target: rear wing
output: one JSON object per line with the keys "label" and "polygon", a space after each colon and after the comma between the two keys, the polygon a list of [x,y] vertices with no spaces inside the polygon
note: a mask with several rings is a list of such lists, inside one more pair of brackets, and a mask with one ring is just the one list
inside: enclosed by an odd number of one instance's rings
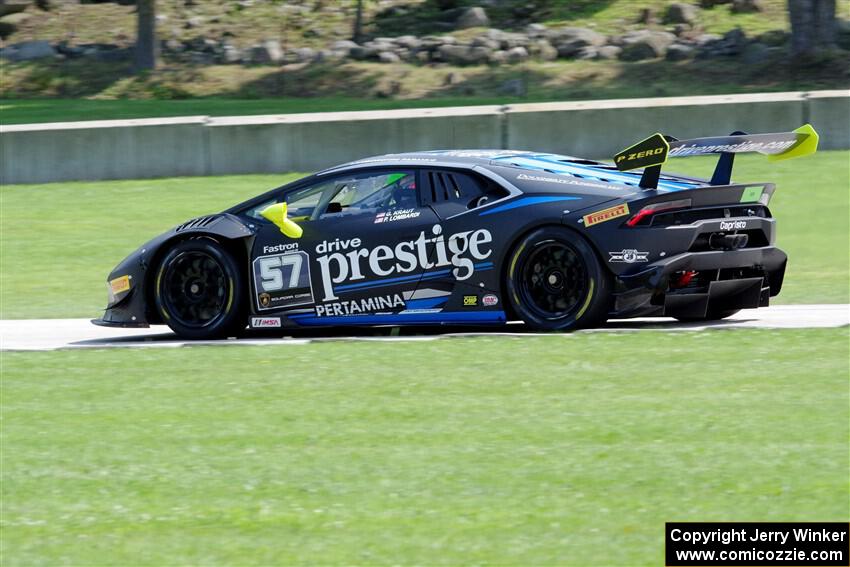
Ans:
{"label": "rear wing", "polygon": [[742,132],[735,132],[728,136],[681,140],[658,133],[615,155],[615,164],[618,170],[623,171],[645,168],[639,184],[643,189],[657,189],[661,168],[669,157],[688,157],[702,155],[721,154],[710,182],[711,185],[728,185],[731,181],[731,173],[736,153],[754,152],[767,155],[769,161],[778,161],[808,155],[816,152],[819,136],[811,125],[807,124],[790,133],[748,134]]}

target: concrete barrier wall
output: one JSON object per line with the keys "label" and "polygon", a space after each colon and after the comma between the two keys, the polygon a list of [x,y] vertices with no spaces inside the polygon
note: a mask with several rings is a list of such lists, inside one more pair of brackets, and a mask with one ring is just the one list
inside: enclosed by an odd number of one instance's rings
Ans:
{"label": "concrete barrier wall", "polygon": [[607,158],[627,145],[658,131],[681,138],[727,134],[735,130],[754,132],[786,131],[810,121],[821,134],[821,149],[850,149],[850,91],[807,92],[641,99],[405,110],[211,118],[202,116],[174,118],[0,126],[0,183],[38,183],[58,181],[117,179],[294,171],[308,172],[363,157],[385,153],[444,148],[503,148],[540,150],[587,157]]}
{"label": "concrete barrier wall", "polygon": [[32,183],[74,180],[119,179],[203,175],[207,172],[203,148],[204,144],[205,117],[184,117],[180,118],[122,121],[101,121],[10,126],[0,127],[0,183]]}
{"label": "concrete barrier wall", "polygon": [[211,174],[289,171],[313,171],[362,157],[395,152],[460,147],[498,147],[501,133],[499,107],[481,107],[373,112],[334,113],[246,117],[213,118],[208,121]]}
{"label": "concrete barrier wall", "polygon": [[846,91],[821,91],[809,93],[804,108],[806,112],[806,120],[812,123],[820,135],[820,149],[829,150],[847,149],[850,145],[850,94]]}

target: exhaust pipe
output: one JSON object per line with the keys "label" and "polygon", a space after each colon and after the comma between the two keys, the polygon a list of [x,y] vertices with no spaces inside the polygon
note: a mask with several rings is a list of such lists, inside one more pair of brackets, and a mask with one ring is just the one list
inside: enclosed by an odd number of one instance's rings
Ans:
{"label": "exhaust pipe", "polygon": [[733,234],[729,235],[722,233],[714,233],[709,236],[709,247],[714,250],[735,250],[743,248],[748,244],[748,235],[744,234]]}

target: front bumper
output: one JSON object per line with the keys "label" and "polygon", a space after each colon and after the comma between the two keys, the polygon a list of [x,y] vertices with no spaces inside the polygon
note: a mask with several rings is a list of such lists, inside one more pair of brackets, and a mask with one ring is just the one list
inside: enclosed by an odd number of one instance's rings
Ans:
{"label": "front bumper", "polygon": [[94,319],[90,320],[91,323],[98,326],[109,327],[132,328],[148,328],[150,325],[145,322],[134,322],[120,321],[108,320],[104,318]]}
{"label": "front bumper", "polygon": [[[687,317],[695,318],[704,317],[711,311],[720,311],[764,307],[769,304],[769,298],[780,293],[788,256],[781,250],[772,246],[765,247],[718,251],[688,252],[672,256],[653,263],[636,273],[618,276],[618,287],[611,317],[660,316]],[[676,276],[685,272],[700,273],[700,278],[692,285],[675,288]]]}

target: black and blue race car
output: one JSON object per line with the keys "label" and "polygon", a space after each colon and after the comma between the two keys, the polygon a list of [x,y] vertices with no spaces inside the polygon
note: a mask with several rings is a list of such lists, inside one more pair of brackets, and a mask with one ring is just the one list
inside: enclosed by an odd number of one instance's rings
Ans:
{"label": "black and blue race car", "polygon": [[[453,150],[383,155],[334,167],[272,190],[220,213],[192,219],[149,241],[120,263],[108,277],[108,306],[96,325],[137,327],[163,323],[188,339],[233,336],[249,328],[287,328],[350,325],[500,325],[516,319],[537,330],[566,330],[599,325],[609,318],[668,316],[683,320],[723,319],[741,309],[763,307],[781,290],[787,255],[774,246],[777,226],[768,205],[775,188],[771,183],[732,184],[731,175],[735,153],[756,151],[776,160],[806,155],[816,151],[817,133],[808,124],[791,133],[747,135],[738,131],[731,136],[682,140],[657,134],[616,155],[613,164],[547,153],[497,150]],[[669,157],[714,154],[720,157],[711,180],[661,173],[661,167]]]}

